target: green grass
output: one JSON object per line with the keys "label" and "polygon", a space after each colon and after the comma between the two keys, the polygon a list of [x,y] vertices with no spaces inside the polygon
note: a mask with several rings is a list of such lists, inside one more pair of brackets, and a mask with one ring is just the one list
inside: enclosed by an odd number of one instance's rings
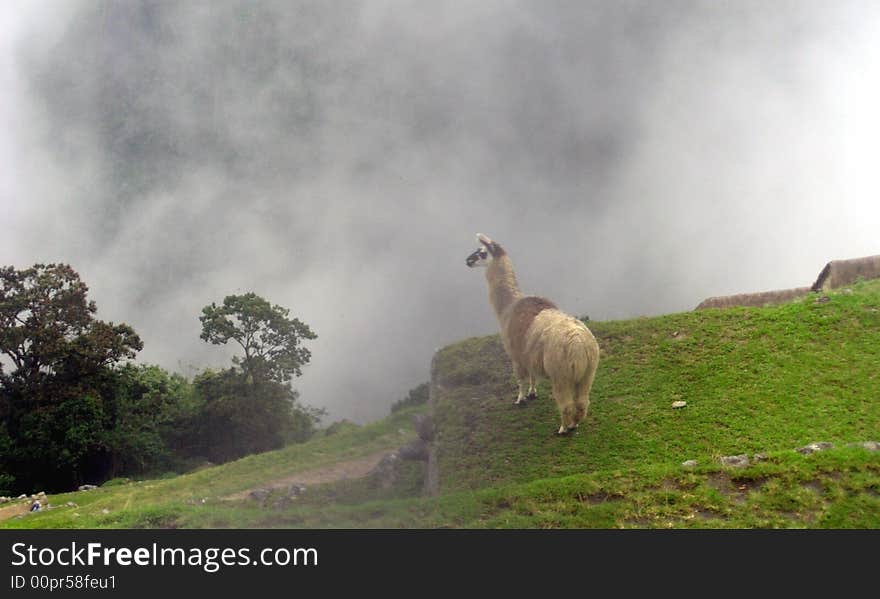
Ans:
{"label": "green grass", "polygon": [[[383,450],[391,451],[415,438],[412,416],[424,408],[414,408],[397,412],[383,420],[363,426],[342,426],[335,434],[318,436],[307,443],[291,445],[279,450],[250,456],[222,465],[201,469],[184,475],[126,483],[115,479],[92,491],[52,495],[49,502],[58,508],[0,522],[0,528],[132,528],[162,526],[174,526],[181,515],[204,505],[202,499],[222,503],[219,499],[244,490],[259,487],[274,480],[300,471],[326,466],[343,460],[361,457]],[[77,507],[65,507],[68,502],[75,502]],[[235,522],[227,522],[226,526],[235,526]]]}
{"label": "green grass", "polygon": [[[125,527],[313,527],[396,528],[400,527],[623,528],[880,528],[880,453],[848,444],[880,438],[880,280],[827,294],[830,300],[817,303],[815,294],[777,307],[701,311],[622,321],[589,323],[602,351],[589,414],[575,435],[557,438],[558,414],[546,383],[539,388],[539,398],[521,409],[512,405],[516,387],[497,335],[468,339],[439,351],[434,406],[442,494],[435,498],[419,497],[424,466],[409,462],[396,485],[386,489],[370,478],[319,485],[284,506],[275,507],[275,494],[262,506],[252,501],[226,501],[222,497],[303,470],[398,447],[414,438],[412,415],[425,408],[402,411],[371,425],[339,427],[339,432],[302,444],[176,477],[137,482],[115,481],[95,491],[51,497],[54,506],[75,501],[77,505],[2,521],[0,527]],[[768,457],[745,468],[723,467],[718,460],[723,455],[760,453]],[[803,456],[793,449],[815,441],[833,441],[835,448]],[[671,409],[677,399],[688,402],[684,409]],[[683,468],[681,461],[697,460],[696,468]]]}
{"label": "green grass", "polygon": [[[441,479],[447,489],[481,488],[487,485],[653,465],[670,467],[692,458],[706,463],[724,455],[791,449],[814,441],[851,442],[880,437],[880,281],[856,285],[853,293],[830,293],[830,302],[816,303],[813,295],[788,305],[758,309],[710,310],[623,321],[589,323],[601,346],[601,357],[588,417],[572,437],[557,438],[558,412],[545,383],[539,389],[539,398],[522,409],[512,405],[516,388],[497,336],[469,340],[441,350],[437,417],[441,432],[451,441],[440,445]],[[670,405],[677,400],[687,401],[687,408],[673,410]]]}
{"label": "green grass", "polygon": [[876,453],[859,448],[843,447],[807,456],[791,451],[768,454],[768,459],[745,469],[725,468],[713,463],[691,470],[680,467],[646,466],[640,468],[574,475],[444,494],[435,499],[411,498],[369,499],[359,502],[309,500],[280,509],[212,502],[203,505],[139,513],[137,518],[121,524],[220,528],[224,527],[385,528],[433,528],[442,527],[493,528],[880,528],[880,467]]}

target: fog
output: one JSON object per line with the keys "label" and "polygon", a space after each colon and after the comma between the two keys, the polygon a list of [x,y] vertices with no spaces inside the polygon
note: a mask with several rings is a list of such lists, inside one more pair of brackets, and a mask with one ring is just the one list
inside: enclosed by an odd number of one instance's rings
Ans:
{"label": "fog", "polygon": [[875,164],[880,148],[880,9],[874,2],[458,2],[373,0],[366,2],[23,2],[11,4],[0,26],[0,123],[8,133],[0,142],[0,263],[23,268],[37,262],[69,262],[88,284],[101,319],[131,323],[146,344],[138,359],[191,376],[205,367],[226,367],[232,350],[200,341],[200,308],[229,294],[251,291],[287,308],[316,332],[311,361],[295,384],[305,403],[328,408],[328,419],[366,421],[386,415],[392,402],[426,379],[434,350],[462,338],[497,332],[482,273],[464,267],[480,231],[507,247],[524,291],[548,296],[569,312],[602,320],[689,310],[707,296],[809,285],[827,260],[880,253],[880,176]]}

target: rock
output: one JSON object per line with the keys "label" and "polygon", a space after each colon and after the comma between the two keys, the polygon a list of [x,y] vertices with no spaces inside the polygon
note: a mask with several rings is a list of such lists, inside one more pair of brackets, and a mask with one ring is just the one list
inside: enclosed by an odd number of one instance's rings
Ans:
{"label": "rock", "polygon": [[15,499],[19,500],[26,499],[29,497],[25,494],[22,494]]}
{"label": "rock", "polygon": [[270,490],[265,488],[259,488],[252,491],[248,494],[248,498],[254,501],[262,503],[267,499],[270,494]]}
{"label": "rock", "polygon": [[0,496],[0,504],[6,503],[10,501],[11,499],[10,497],[2,496]]}
{"label": "rock", "polygon": [[105,508],[104,507],[101,511],[102,514],[105,515],[109,514],[110,513],[109,509]]}
{"label": "rock", "polygon": [[812,453],[829,449],[834,447],[833,443],[827,442],[814,442],[802,447],[796,449],[795,451],[804,455],[808,455]]}
{"label": "rock", "polygon": [[744,454],[738,455],[724,456],[719,459],[722,465],[733,467],[746,467],[750,464],[748,456]]}
{"label": "rock", "polygon": [[830,297],[828,296],[822,296],[815,299],[815,303],[817,304],[826,303],[830,301]]}
{"label": "rock", "polygon": [[681,466],[687,468],[692,468],[696,467],[698,463],[696,460],[691,459],[685,461],[681,463]]}
{"label": "rock", "polygon": [[296,498],[307,490],[307,487],[298,483],[294,483],[289,486],[287,493],[287,497]]}
{"label": "rock", "polygon": [[672,404],[672,408],[675,409],[679,409],[687,406],[687,402],[685,401],[678,400],[680,401],[674,401]]}
{"label": "rock", "polygon": [[403,460],[424,461],[428,461],[428,447],[426,442],[421,439],[417,439],[407,445],[400,448],[397,452],[398,456]]}
{"label": "rock", "polygon": [[[852,443],[848,446],[860,447],[869,451],[876,451],[880,450],[880,444],[876,441],[867,441],[859,443]],[[2,503],[2,498],[0,498],[0,503]]]}
{"label": "rock", "polygon": [[78,507],[78,504],[74,503],[76,502],[69,501],[64,505],[67,507],[75,508]]}
{"label": "rock", "polygon": [[89,484],[85,484],[78,487],[78,491],[88,491],[96,489],[98,487],[95,485]]}
{"label": "rock", "polygon": [[413,417],[415,427],[419,438],[427,442],[431,442],[434,437],[434,426],[432,418],[430,416],[422,414],[418,414]]}
{"label": "rock", "polygon": [[393,452],[385,455],[370,473],[370,476],[376,477],[382,489],[387,489],[393,486],[396,482],[398,478],[398,466],[400,459],[397,453]]}
{"label": "rock", "polygon": [[282,495],[275,500],[272,504],[272,508],[277,509],[284,509],[291,505],[294,500],[294,498],[288,495]]}
{"label": "rock", "polygon": [[767,455],[763,453],[755,453],[752,458],[754,462],[759,462],[764,461],[768,459]]}

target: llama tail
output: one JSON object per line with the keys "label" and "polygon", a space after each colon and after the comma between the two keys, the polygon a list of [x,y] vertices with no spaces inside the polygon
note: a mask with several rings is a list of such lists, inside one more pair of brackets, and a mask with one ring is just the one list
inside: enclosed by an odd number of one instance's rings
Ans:
{"label": "llama tail", "polygon": [[587,327],[580,321],[557,310],[543,310],[535,319],[531,328],[526,350],[532,358],[541,360],[544,374],[552,380],[553,394],[559,408],[562,422],[559,433],[574,429],[585,416],[589,403],[589,394],[598,364],[599,348],[596,339]]}
{"label": "llama tail", "polygon": [[585,418],[590,404],[590,393],[598,366],[599,352],[598,344],[590,331],[579,321],[574,321],[568,333],[568,343],[565,344],[566,350],[565,360],[569,369],[568,378],[573,388],[573,400],[571,426],[575,426]]}
{"label": "llama tail", "polygon": [[573,429],[586,417],[590,404],[590,392],[599,362],[599,345],[591,332],[582,322],[561,313],[552,329],[552,339],[545,354],[545,369],[553,382],[553,394],[559,407],[562,423],[559,430],[560,434]]}
{"label": "llama tail", "polygon": [[568,365],[569,370],[568,374],[569,380],[579,387],[587,384],[587,393],[592,383],[598,364],[599,352],[598,343],[589,329],[581,322],[571,317],[571,322],[566,331],[564,346],[565,350],[565,361]]}
{"label": "llama tail", "polygon": [[580,321],[557,310],[545,310],[536,318],[534,339],[536,348],[528,347],[527,351],[538,354],[534,351],[539,344],[543,350],[543,369],[552,380],[565,381],[573,387],[583,380],[592,378],[598,364],[599,352],[598,343],[589,329]]}

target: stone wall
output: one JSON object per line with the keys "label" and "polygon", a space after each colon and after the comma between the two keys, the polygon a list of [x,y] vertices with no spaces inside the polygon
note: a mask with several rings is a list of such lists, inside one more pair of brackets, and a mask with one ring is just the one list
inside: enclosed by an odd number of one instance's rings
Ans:
{"label": "stone wall", "polygon": [[817,292],[841,287],[852,283],[860,278],[867,279],[880,278],[880,255],[846,260],[835,260],[830,262],[825,266],[812,286],[811,290]]}
{"label": "stone wall", "polygon": [[696,310],[711,308],[728,308],[736,306],[748,306],[757,307],[784,303],[813,292],[820,292],[845,286],[853,283],[859,279],[873,279],[880,278],[880,254],[861,258],[842,260],[835,260],[827,263],[812,286],[755,293],[747,293],[725,296],[711,297],[704,300],[696,306]]}
{"label": "stone wall", "polygon": [[746,293],[727,296],[711,297],[700,303],[696,308],[697,310],[709,308],[727,308],[737,306],[753,306],[758,307],[783,303],[806,295],[811,291],[810,287],[800,287],[796,288],[755,293]]}

